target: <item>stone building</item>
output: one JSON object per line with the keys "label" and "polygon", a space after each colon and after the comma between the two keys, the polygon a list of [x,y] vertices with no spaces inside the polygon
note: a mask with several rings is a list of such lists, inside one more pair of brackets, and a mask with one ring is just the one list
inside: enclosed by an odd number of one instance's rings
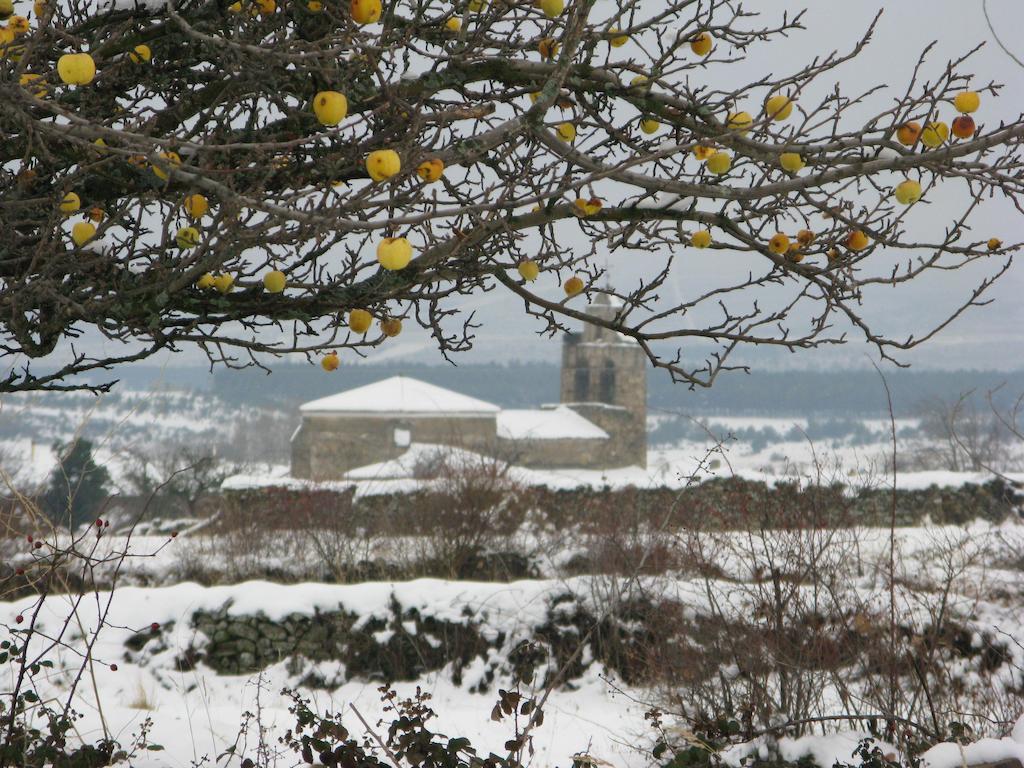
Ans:
{"label": "stone building", "polygon": [[[430,444],[456,447],[526,467],[604,469],[628,466],[646,466],[646,356],[635,342],[599,325],[587,324],[580,333],[568,333],[563,338],[560,403],[532,409],[503,410],[496,405],[411,378],[398,376],[301,405],[301,423],[292,438],[291,476],[317,480],[342,480],[349,471],[397,459],[416,445]],[[587,311],[596,317],[611,320],[617,309],[603,294]]]}

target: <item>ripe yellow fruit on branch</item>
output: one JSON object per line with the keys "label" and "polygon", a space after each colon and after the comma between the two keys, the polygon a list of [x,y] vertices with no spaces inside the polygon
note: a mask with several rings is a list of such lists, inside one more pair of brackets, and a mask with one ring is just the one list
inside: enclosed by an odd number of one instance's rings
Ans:
{"label": "ripe yellow fruit on branch", "polygon": [[920,183],[914,180],[907,179],[897,185],[894,191],[894,197],[901,205],[909,205],[917,202],[922,197],[922,189]]}
{"label": "ripe yellow fruit on branch", "polygon": [[63,197],[59,207],[60,211],[66,215],[72,214],[76,212],[80,209],[81,203],[79,195],[73,192],[69,192]]}
{"label": "ripe yellow fruit on branch", "polygon": [[215,276],[213,283],[213,287],[222,294],[226,294],[232,291],[234,281],[234,276],[227,273],[223,273]]}
{"label": "ripe yellow fruit on branch", "polygon": [[43,75],[34,73],[23,73],[19,78],[19,85],[24,88],[30,91],[34,97],[40,99],[45,98],[48,94],[48,88]]}
{"label": "ripe yellow fruit on branch", "polygon": [[340,361],[337,352],[332,351],[324,356],[321,360],[321,366],[325,371],[330,372],[336,371],[340,364]]}
{"label": "ripe yellow fruit on branch", "polygon": [[555,18],[563,13],[565,6],[564,0],[539,0],[539,5],[544,15],[550,18]]}
{"label": "ripe yellow fruit on branch", "polygon": [[921,136],[921,142],[930,148],[935,148],[940,146],[948,139],[950,131],[949,126],[944,122],[939,121],[930,123],[923,130]]}
{"label": "ripe yellow fruit on branch", "polygon": [[197,228],[193,227],[183,227],[178,230],[175,237],[175,241],[179,249],[186,250],[198,246],[201,240],[200,234]]}
{"label": "ripe yellow fruit on branch", "polygon": [[350,8],[353,20],[356,24],[365,25],[377,22],[381,18],[382,10],[382,6],[380,0],[351,0]]}
{"label": "ripe yellow fruit on branch", "polygon": [[806,229],[802,229],[797,234],[797,242],[800,246],[805,248],[811,245],[814,241],[816,236],[813,231]]}
{"label": "ripe yellow fruit on branch", "polygon": [[621,30],[617,27],[612,27],[607,31],[613,36],[609,39],[609,43],[611,46],[616,48],[624,46],[629,40],[628,35],[618,34]]}
{"label": "ripe yellow fruit on branch", "polygon": [[378,182],[383,181],[396,175],[401,171],[401,159],[397,152],[389,149],[372,151],[368,156],[365,163],[367,171],[373,181]]}
{"label": "ripe yellow fruit on branch", "polygon": [[443,174],[445,165],[443,161],[439,158],[434,158],[420,163],[416,171],[420,179],[426,183],[432,183],[440,180]]}
{"label": "ripe yellow fruit on branch", "polygon": [[250,15],[255,16],[257,15],[266,16],[273,14],[277,8],[276,0],[253,0],[253,4],[250,10]]}
{"label": "ripe yellow fruit on branch", "polygon": [[215,279],[212,273],[205,273],[196,281],[196,287],[203,290],[209,289],[215,287]]}
{"label": "ripe yellow fruit on branch", "polygon": [[571,142],[575,140],[577,133],[574,124],[567,122],[563,122],[556,127],[556,136],[564,141]]}
{"label": "ripe yellow fruit on branch", "polygon": [[7,20],[14,12],[13,0],[0,0],[0,20]]}
{"label": "ripe yellow fruit on branch", "polygon": [[528,282],[533,282],[538,278],[540,270],[539,265],[533,260],[528,259],[520,262],[517,266],[517,271],[524,280]]}
{"label": "ripe yellow fruit on branch", "polygon": [[352,332],[359,334],[365,334],[371,326],[373,320],[371,313],[363,309],[355,309],[350,312],[348,320],[348,326]]}
{"label": "ripe yellow fruit on branch", "polygon": [[959,113],[968,114],[975,112],[980,106],[980,98],[979,93],[968,91],[957,95],[954,100],[954,106]]}
{"label": "ripe yellow fruit on branch", "polygon": [[952,132],[955,137],[962,139],[967,139],[974,135],[976,129],[976,125],[974,119],[970,115],[964,114],[955,118],[952,122]]}
{"label": "ripe yellow fruit on branch", "polygon": [[855,230],[846,237],[845,244],[848,249],[855,252],[863,250],[870,244],[870,239],[862,230]]}
{"label": "ripe yellow fruit on branch", "polygon": [[284,291],[287,285],[287,280],[285,275],[282,271],[274,269],[263,276],[263,282],[265,290],[270,293],[280,293]]}
{"label": "ripe yellow fruit on branch", "polygon": [[207,199],[204,195],[198,193],[194,193],[187,196],[183,202],[183,207],[186,213],[191,219],[196,220],[201,218],[206,215],[209,209],[209,205]]}
{"label": "ripe yellow fruit on branch", "polygon": [[697,55],[701,57],[706,57],[712,50],[714,38],[709,32],[703,31],[695,38],[690,43],[691,50]]}
{"label": "ripe yellow fruit on branch", "polygon": [[705,161],[715,154],[716,150],[714,147],[703,145],[695,145],[692,150],[693,155],[700,161]]}
{"label": "ripe yellow fruit on branch", "polygon": [[798,173],[806,164],[802,156],[797,153],[782,153],[779,158],[780,166],[789,173]]}
{"label": "ripe yellow fruit on branch", "polygon": [[19,15],[11,16],[6,27],[16,36],[24,35],[28,33],[30,29],[30,25],[27,18]]}
{"label": "ripe yellow fruit on branch", "polygon": [[777,255],[781,255],[787,253],[790,247],[790,240],[788,236],[783,233],[777,233],[769,240],[768,247],[771,252]]}
{"label": "ripe yellow fruit on branch", "polygon": [[413,252],[412,246],[405,237],[388,237],[379,243],[377,249],[377,260],[384,269],[391,271],[395,271],[403,269],[410,263]]}
{"label": "ripe yellow fruit on branch", "polygon": [[96,228],[91,222],[78,222],[72,228],[71,236],[73,241],[76,246],[81,247],[94,238],[96,234]]}
{"label": "ripe yellow fruit on branch", "polygon": [[129,54],[129,58],[133,63],[138,64],[145,62],[147,63],[151,61],[152,57],[152,52],[149,46],[144,44],[141,44],[134,47],[132,51]]}
{"label": "ripe yellow fruit on branch", "polygon": [[348,104],[347,99],[344,94],[336,91],[321,91],[316,94],[313,103],[314,113],[321,124],[325,126],[336,126],[347,116]]}
{"label": "ripe yellow fruit on branch", "polygon": [[1002,246],[1002,241],[997,238],[990,238],[986,244],[989,251],[995,251],[999,250]]}
{"label": "ripe yellow fruit on branch", "polygon": [[457,17],[452,17],[447,19],[445,23],[445,27],[450,31],[455,32],[460,32],[462,25],[461,19]]}
{"label": "ripe yellow fruit on branch", "polygon": [[765,103],[765,111],[769,118],[775,121],[784,121],[789,118],[792,113],[794,105],[792,100],[788,96],[777,94],[767,99]]}
{"label": "ripe yellow fruit on branch", "polygon": [[[180,166],[182,162],[180,156],[174,152],[162,152],[157,155],[163,160],[165,165],[170,166]],[[169,172],[159,165],[154,164],[152,167],[153,172],[160,180],[167,180],[169,177]]]}
{"label": "ripe yellow fruit on branch", "polygon": [[647,118],[640,121],[640,125],[642,132],[649,135],[657,132],[660,128],[660,124],[656,119]]}
{"label": "ripe yellow fruit on branch", "polygon": [[745,136],[749,131],[753,124],[753,119],[749,112],[741,111],[740,112],[730,113],[727,119],[727,125],[730,130],[736,131]]}
{"label": "ripe yellow fruit on branch", "polygon": [[95,76],[96,67],[93,59],[89,53],[64,54],[58,59],[57,68],[59,77],[65,84],[76,85],[85,85],[91,83]]}
{"label": "ripe yellow fruit on branch", "polygon": [[563,288],[567,297],[572,297],[577,295],[583,291],[585,286],[583,281],[579,276],[574,276],[565,281]]}
{"label": "ripe yellow fruit on branch", "polygon": [[915,121],[908,121],[899,127],[897,131],[897,138],[899,142],[905,146],[912,146],[920,139],[922,130],[921,125]]}
{"label": "ripe yellow fruit on branch", "polygon": [[730,170],[732,161],[731,157],[727,152],[721,151],[716,151],[710,156],[706,162],[707,169],[712,173],[718,175],[723,175]]}
{"label": "ripe yellow fruit on branch", "polygon": [[690,239],[690,245],[698,249],[704,249],[708,247],[712,244],[713,239],[710,231],[703,229],[695,232]]}
{"label": "ripe yellow fruit on branch", "polygon": [[322,0],[309,0],[306,5],[307,9],[310,13],[318,13],[322,12],[323,8]]}
{"label": "ripe yellow fruit on branch", "polygon": [[601,200],[595,197],[588,200],[581,198],[576,199],[574,202],[575,213],[579,216],[584,217],[594,215],[600,211],[603,205]]}
{"label": "ripe yellow fruit on branch", "polygon": [[560,45],[554,38],[547,37],[540,40],[538,44],[538,51],[543,59],[552,59],[556,57],[560,49]]}
{"label": "ripe yellow fruit on branch", "polygon": [[385,318],[380,321],[380,327],[381,331],[385,337],[392,338],[398,336],[402,330],[402,321],[398,318]]}

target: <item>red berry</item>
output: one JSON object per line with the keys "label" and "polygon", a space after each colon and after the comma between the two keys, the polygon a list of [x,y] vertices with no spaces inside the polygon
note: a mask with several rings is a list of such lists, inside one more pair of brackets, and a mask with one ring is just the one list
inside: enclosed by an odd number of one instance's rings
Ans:
{"label": "red berry", "polygon": [[35,549],[39,549],[43,546],[42,542],[38,541],[34,543],[34,547]]}
{"label": "red berry", "polygon": [[153,622],[150,626],[151,631],[155,632],[159,631],[160,627],[159,623],[155,622]]}
{"label": "red berry", "polygon": [[28,535],[27,537],[27,541],[30,542],[31,542],[34,540],[32,535]]}
{"label": "red berry", "polygon": [[109,667],[111,671],[115,672],[118,671],[118,667],[116,663],[112,663]]}
{"label": "red berry", "polygon": [[105,528],[109,528],[110,524],[109,520],[104,522],[104,526]]}
{"label": "red berry", "polygon": [[97,519],[96,521],[96,525],[99,529],[99,527],[103,527],[103,523],[102,519]]}
{"label": "red berry", "polygon": [[176,538],[178,534],[177,530],[170,533],[171,538]]}
{"label": "red berry", "polygon": [[20,576],[20,575],[24,575],[25,571],[23,568],[19,568],[16,570],[16,574]]}
{"label": "red berry", "polygon": [[15,619],[15,620],[17,624],[23,623],[24,619],[23,615],[17,615]]}

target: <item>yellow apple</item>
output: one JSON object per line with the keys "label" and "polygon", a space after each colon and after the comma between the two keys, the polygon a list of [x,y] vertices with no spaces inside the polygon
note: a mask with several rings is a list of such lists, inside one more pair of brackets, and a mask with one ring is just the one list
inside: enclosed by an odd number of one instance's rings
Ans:
{"label": "yellow apple", "polygon": [[[182,162],[180,156],[174,152],[162,152],[157,155],[163,159],[168,166],[180,166]],[[159,165],[153,164],[152,169],[153,173],[161,180],[167,180],[170,173]]]}
{"label": "yellow apple", "polygon": [[609,43],[611,46],[616,48],[624,46],[629,40],[629,35],[619,34],[620,30],[617,26],[609,28],[608,33],[613,36],[609,38]]}
{"label": "yellow apple", "polygon": [[797,235],[797,241],[800,246],[805,248],[811,245],[814,241],[816,236],[813,231],[806,229],[801,229]]}
{"label": "yellow apple", "polygon": [[707,169],[712,173],[718,175],[723,175],[729,171],[731,167],[731,157],[727,152],[721,151],[716,151],[710,156],[706,162]]}
{"label": "yellow apple", "polygon": [[381,241],[377,248],[377,260],[383,268],[390,271],[395,271],[403,269],[410,263],[413,253],[412,246],[405,237],[389,237]]}
{"label": "yellow apple", "polygon": [[95,76],[96,68],[93,58],[87,53],[78,53],[76,54],[64,54],[58,59],[57,68],[59,76],[63,83],[74,85],[85,85],[91,83]]}
{"label": "yellow apple", "polygon": [[728,128],[741,134],[746,136],[753,124],[753,119],[749,112],[741,111],[740,112],[730,113],[727,119],[727,124]]}
{"label": "yellow apple", "polygon": [[351,14],[354,21],[360,25],[364,25],[377,22],[381,18],[382,10],[382,6],[380,0],[351,0]]}
{"label": "yellow apple", "polygon": [[7,20],[14,12],[13,0],[0,0],[0,20]]}
{"label": "yellow apple", "polygon": [[266,291],[270,293],[280,293],[284,291],[287,285],[287,280],[285,274],[281,271],[276,269],[267,273],[263,278],[263,283]]}
{"label": "yellow apple", "polygon": [[212,273],[205,273],[196,281],[196,287],[203,290],[215,287],[215,279]]}
{"label": "yellow apple", "polygon": [[555,18],[563,13],[565,6],[564,0],[539,0],[539,5],[544,15],[550,18]]}
{"label": "yellow apple", "polygon": [[442,177],[444,170],[444,162],[439,158],[434,158],[420,163],[416,171],[420,179],[426,183],[432,183],[437,181]]}
{"label": "yellow apple", "polygon": [[771,252],[777,255],[785,254],[790,249],[790,240],[788,236],[783,233],[777,233],[769,240],[768,247]]}
{"label": "yellow apple", "polygon": [[334,126],[341,122],[347,116],[348,104],[345,95],[336,91],[321,91],[315,95],[313,105],[314,113],[321,124],[327,126]]}
{"label": "yellow apple", "polygon": [[134,47],[132,51],[129,53],[129,57],[132,62],[138,64],[145,62],[150,62],[152,58],[152,52],[149,46],[144,44],[141,44]]}
{"label": "yellow apple", "polygon": [[402,321],[398,318],[389,318],[391,317],[380,320],[380,329],[384,336],[390,338],[398,336],[402,330]]}
{"label": "yellow apple", "polygon": [[388,149],[372,151],[367,157],[365,165],[370,176],[375,182],[383,181],[399,173],[401,169],[401,159],[396,151]]}
{"label": "yellow apple", "polygon": [[332,351],[324,356],[321,360],[322,369],[328,372],[334,371],[340,366],[340,361],[337,352]]}
{"label": "yellow apple", "polygon": [[586,217],[591,216],[599,212],[603,206],[602,201],[595,197],[588,199],[579,198],[575,200],[574,205],[577,215]]}
{"label": "yellow apple", "polygon": [[355,309],[350,312],[348,320],[348,326],[353,333],[360,334],[365,334],[371,326],[373,320],[371,313],[363,309]]}
{"label": "yellow apple", "polygon": [[207,199],[204,195],[198,193],[194,193],[189,195],[184,199],[183,206],[186,213],[191,219],[196,220],[201,218],[206,215],[209,209],[209,205]]}
{"label": "yellow apple", "polygon": [[954,100],[954,106],[959,113],[967,114],[975,112],[980,106],[980,97],[978,93],[970,91],[958,93]]}
{"label": "yellow apple", "polygon": [[544,59],[552,59],[557,56],[561,45],[551,37],[545,37],[538,42],[538,51]]}
{"label": "yellow apple", "polygon": [[905,146],[911,146],[915,144],[921,136],[922,129],[920,124],[915,121],[908,121],[900,126],[897,131],[897,138],[899,142]]}
{"label": "yellow apple", "polygon": [[707,56],[712,49],[714,38],[709,32],[703,31],[695,38],[690,43],[691,50],[697,55],[701,57]]}
{"label": "yellow apple", "polygon": [[993,251],[999,250],[1002,246],[1002,241],[997,238],[990,238],[986,243],[988,250]]}
{"label": "yellow apple", "polygon": [[715,154],[716,151],[714,147],[698,144],[693,147],[692,152],[695,157],[700,161],[705,161]]}
{"label": "yellow apple", "polygon": [[226,294],[232,291],[234,280],[234,276],[227,273],[223,273],[214,277],[214,288],[222,294]]}
{"label": "yellow apple", "polygon": [[921,136],[921,142],[930,148],[935,148],[940,146],[948,139],[950,130],[948,125],[944,122],[939,121],[930,123],[923,130]]}
{"label": "yellow apple", "polygon": [[784,121],[789,118],[793,110],[793,101],[787,96],[779,94],[772,96],[765,101],[765,111],[771,120],[778,121]]}
{"label": "yellow apple", "polygon": [[894,191],[894,197],[901,205],[909,205],[917,202],[922,197],[922,187],[918,181],[907,179],[897,185]]}
{"label": "yellow apple", "polygon": [[72,228],[71,237],[76,246],[80,247],[92,240],[96,233],[96,228],[91,222],[77,222]]}
{"label": "yellow apple", "polygon": [[563,122],[556,127],[556,136],[564,141],[571,142],[575,140],[577,134],[574,124],[567,122]]}
{"label": "yellow apple", "polygon": [[59,207],[60,211],[66,215],[72,214],[76,212],[80,209],[81,203],[79,195],[73,192],[69,192],[63,197]]}
{"label": "yellow apple", "polygon": [[539,265],[533,260],[528,259],[520,262],[517,266],[517,271],[524,280],[528,282],[533,282],[538,278],[540,270]]}
{"label": "yellow apple", "polygon": [[179,249],[185,250],[198,246],[200,242],[200,234],[197,228],[193,227],[182,227],[176,232],[175,241]]}
{"label": "yellow apple", "polygon": [[577,295],[583,291],[585,286],[583,280],[577,276],[573,276],[566,280],[564,287],[564,291],[567,296],[570,297]]}
{"label": "yellow apple", "polygon": [[450,31],[455,32],[460,32],[462,25],[461,19],[457,17],[452,17],[447,19],[445,23],[445,27]]}
{"label": "yellow apple", "polygon": [[870,240],[868,236],[861,230],[855,230],[846,237],[845,244],[848,249],[852,251],[861,251],[868,247]]}
{"label": "yellow apple", "polygon": [[23,73],[19,78],[19,85],[24,88],[30,91],[34,97],[40,99],[45,98],[48,94],[48,88],[43,75],[34,73]]}
{"label": "yellow apple", "polygon": [[642,132],[649,135],[657,132],[660,127],[660,123],[656,120],[649,118],[641,119],[640,125]]}
{"label": "yellow apple", "polygon": [[805,166],[805,162],[799,153],[782,153],[779,158],[780,166],[788,172],[795,173],[799,171]]}
{"label": "yellow apple", "polygon": [[690,239],[690,245],[701,250],[708,247],[712,244],[712,236],[709,230],[703,229],[695,232]]}

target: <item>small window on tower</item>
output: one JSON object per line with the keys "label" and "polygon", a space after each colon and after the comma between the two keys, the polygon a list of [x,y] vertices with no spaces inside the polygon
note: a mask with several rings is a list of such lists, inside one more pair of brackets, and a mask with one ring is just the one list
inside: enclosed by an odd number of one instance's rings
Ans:
{"label": "small window on tower", "polygon": [[409,446],[411,442],[411,430],[404,428],[396,428],[394,431],[394,437],[393,437],[395,446],[404,448]]}
{"label": "small window on tower", "polygon": [[611,404],[615,403],[615,389],[616,385],[615,381],[616,377],[614,363],[609,360],[604,363],[600,378],[600,391],[599,398],[600,402]]}
{"label": "small window on tower", "polygon": [[580,403],[589,401],[588,393],[589,385],[589,372],[587,368],[583,367],[577,367],[574,372],[574,402]]}

